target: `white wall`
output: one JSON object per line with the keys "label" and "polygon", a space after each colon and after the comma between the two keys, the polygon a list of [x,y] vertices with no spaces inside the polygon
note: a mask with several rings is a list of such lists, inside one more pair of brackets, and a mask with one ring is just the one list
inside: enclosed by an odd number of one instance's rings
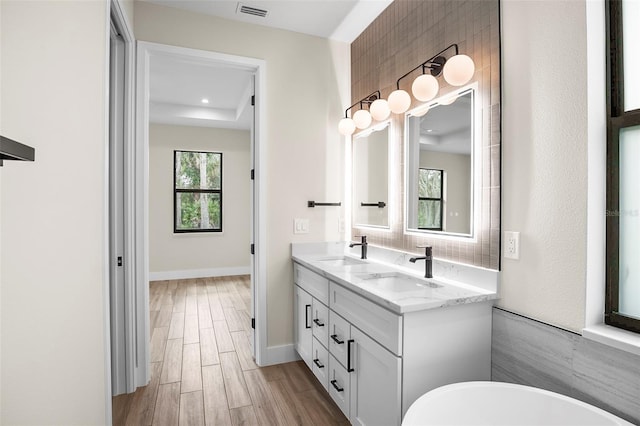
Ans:
{"label": "white wall", "polygon": [[[338,240],[345,238],[338,231],[339,218],[343,216],[341,208],[307,208],[307,201],[344,201],[344,143],[336,129],[345,105],[350,105],[349,80],[349,48],[347,44],[297,33],[225,20],[214,17],[177,10],[144,2],[135,2],[135,33],[138,40],[181,46],[262,59],[266,61],[266,131],[262,152],[266,157],[267,216],[266,220],[267,246],[266,255],[267,269],[267,296],[268,346],[290,345],[293,340],[293,277],[290,256],[290,242]],[[293,218],[310,218],[310,234],[293,235]]]}
{"label": "white wall", "polygon": [[499,306],[544,322],[574,331],[580,331],[584,325],[586,264],[587,154],[587,136],[588,116],[587,109],[586,14],[585,1],[507,1],[502,2],[502,38],[503,154],[502,231],[520,231],[520,260],[502,259],[502,282]]}
{"label": "white wall", "polygon": [[[210,128],[151,124],[149,134],[149,238],[150,276],[172,276],[171,272],[202,270],[214,275],[245,270],[248,274],[250,263],[249,245],[250,241],[250,132],[243,130],[215,129]],[[222,219],[223,233],[173,234],[173,150],[186,150],[222,152],[223,156],[222,196],[223,204]]]}
{"label": "white wall", "polygon": [[130,26],[130,28],[133,32],[134,12],[134,6],[135,0],[111,0],[113,1],[117,1],[120,3],[126,17],[127,21]]}
{"label": "white wall", "polygon": [[[2,240],[1,235],[2,213],[1,203],[2,199],[2,173],[0,172],[0,414],[2,409],[2,385],[1,387],[2,379],[2,340],[1,336],[2,328],[2,252]],[[2,90],[2,49],[2,33],[1,29],[2,17],[2,5],[0,2],[0,135],[3,128],[2,123],[2,104],[1,100]],[[0,424],[2,420],[0,415]]]}
{"label": "white wall", "polygon": [[106,283],[105,278],[106,218],[105,214],[106,154],[106,72],[108,13],[105,1],[1,1],[1,134],[35,147],[35,163],[7,162],[1,169],[1,292],[1,423],[8,425],[35,424],[104,424],[106,419],[105,308]]}

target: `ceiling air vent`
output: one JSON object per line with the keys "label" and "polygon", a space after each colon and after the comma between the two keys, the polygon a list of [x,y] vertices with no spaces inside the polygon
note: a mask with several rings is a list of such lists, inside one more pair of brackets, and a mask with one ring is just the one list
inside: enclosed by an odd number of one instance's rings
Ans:
{"label": "ceiling air vent", "polygon": [[257,8],[245,5],[238,3],[238,7],[237,8],[236,13],[242,13],[255,16],[261,17],[263,18],[267,16],[268,12],[267,10]]}

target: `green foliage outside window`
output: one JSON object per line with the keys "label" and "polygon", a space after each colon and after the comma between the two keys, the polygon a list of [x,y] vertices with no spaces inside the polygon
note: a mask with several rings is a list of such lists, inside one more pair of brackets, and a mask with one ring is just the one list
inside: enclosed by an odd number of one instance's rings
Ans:
{"label": "green foliage outside window", "polygon": [[424,169],[419,169],[418,192],[419,201],[418,202],[418,229],[429,229],[442,230],[442,177],[443,173],[442,170]]}
{"label": "green foliage outside window", "polygon": [[174,175],[175,215],[174,228],[175,232],[222,231],[222,193],[221,189],[222,153],[204,152],[174,151]]}

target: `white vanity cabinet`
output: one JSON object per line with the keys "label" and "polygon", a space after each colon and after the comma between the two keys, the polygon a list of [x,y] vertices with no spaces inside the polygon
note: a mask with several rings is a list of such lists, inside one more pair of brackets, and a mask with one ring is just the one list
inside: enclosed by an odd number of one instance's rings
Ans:
{"label": "white vanity cabinet", "polygon": [[[296,302],[296,349],[336,403],[353,425],[400,425],[402,417],[411,404],[424,393],[442,385],[463,381],[490,380],[491,301],[477,302],[411,312],[397,313],[382,307],[366,297],[351,290],[346,286],[332,281],[294,261],[294,271]],[[325,327],[311,328],[317,319]],[[313,362],[316,358],[323,368]]]}
{"label": "white vanity cabinet", "polygon": [[328,347],[329,314],[328,299],[329,280],[305,268],[300,267],[296,264],[294,271],[295,290],[294,313],[295,348],[304,361],[321,383],[325,389],[328,389],[329,352]]}
{"label": "white vanity cabinet", "polygon": [[294,294],[295,296],[295,317],[295,347],[298,353],[309,368],[312,368],[312,345],[313,339],[311,321],[312,296],[296,285]]}
{"label": "white vanity cabinet", "polygon": [[391,425],[400,424],[402,411],[401,406],[401,358],[393,354],[355,327],[351,327],[351,334],[352,342],[351,357],[349,363],[352,370],[350,388],[350,410],[349,417],[352,424],[357,425]]}

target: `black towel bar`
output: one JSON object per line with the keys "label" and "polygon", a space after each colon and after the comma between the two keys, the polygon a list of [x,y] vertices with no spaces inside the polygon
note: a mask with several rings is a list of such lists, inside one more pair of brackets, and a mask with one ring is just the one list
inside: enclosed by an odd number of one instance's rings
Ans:
{"label": "black towel bar", "polygon": [[335,203],[327,203],[311,201],[308,201],[308,206],[309,208],[313,208],[317,206],[341,206],[341,202]]}
{"label": "black towel bar", "polygon": [[382,201],[375,203],[367,203],[361,202],[361,206],[364,207],[373,207],[384,208],[386,205],[386,203]]}

